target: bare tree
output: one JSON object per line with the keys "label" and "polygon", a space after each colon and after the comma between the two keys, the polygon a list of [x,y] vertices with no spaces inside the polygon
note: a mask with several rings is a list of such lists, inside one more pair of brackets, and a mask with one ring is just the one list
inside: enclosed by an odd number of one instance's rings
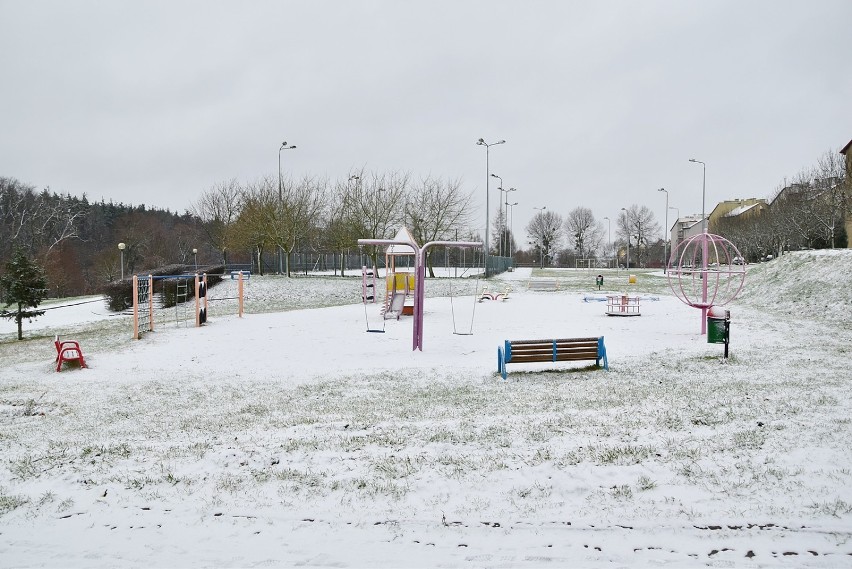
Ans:
{"label": "bare tree", "polygon": [[355,191],[358,177],[351,177],[346,181],[340,181],[335,184],[327,204],[325,216],[325,226],[322,235],[322,242],[332,250],[340,252],[340,275],[345,276],[346,254],[348,250],[357,246],[357,239],[366,235],[367,230],[356,212],[356,204]]}
{"label": "bare tree", "polygon": [[34,255],[41,255],[43,262],[47,260],[53,250],[65,241],[79,237],[79,226],[86,213],[84,205],[70,196],[59,196],[51,193],[49,187],[37,193],[34,187],[9,178],[0,178],[0,224],[2,241],[8,248],[13,243]]}
{"label": "bare tree", "polygon": [[632,255],[638,266],[643,266],[646,262],[650,243],[649,237],[660,234],[660,226],[655,220],[653,212],[646,206],[633,205],[621,211],[616,224],[617,228],[617,235],[629,241]]}
{"label": "bare tree", "polygon": [[813,217],[817,227],[817,233],[829,242],[830,248],[835,248],[838,227],[842,224],[845,212],[848,206],[845,188],[845,162],[838,154],[828,151],[819,159],[815,172],[813,184],[816,201],[813,211]]}
{"label": "bare tree", "polygon": [[[356,238],[388,239],[394,236],[399,226],[406,222],[406,206],[410,183],[410,174],[395,172],[382,173],[372,172],[367,173],[363,170],[350,173],[349,180],[354,182],[350,195],[351,205],[351,215],[354,216],[353,225],[362,228]],[[378,247],[371,247],[367,249],[374,266],[378,266]]]}
{"label": "bare tree", "polygon": [[[442,180],[431,177],[423,179],[408,192],[404,208],[406,224],[410,229],[414,238],[421,244],[437,240],[453,240],[458,232],[466,231],[470,219],[472,194],[461,189],[461,182],[457,179]],[[430,277],[435,277],[430,254],[427,259]]]}
{"label": "bare tree", "polygon": [[228,232],[239,215],[243,190],[235,178],[227,182],[216,184],[204,193],[191,207],[192,213],[200,220],[203,229],[211,246],[222,252],[223,264],[227,264],[227,248],[232,245],[228,243]]}
{"label": "bare tree", "polygon": [[267,179],[260,182],[249,183],[242,188],[238,219],[228,228],[226,240],[232,248],[244,248],[250,250],[257,261],[257,270],[262,276],[264,272],[262,257],[264,251],[274,247],[276,243],[272,236],[272,231],[276,228],[269,225],[269,219],[275,216],[275,211],[269,211],[277,207],[277,189],[274,184],[271,189]]}
{"label": "bare tree", "polygon": [[546,210],[544,211],[538,211],[536,214],[526,226],[526,232],[533,241],[532,243],[539,254],[541,265],[547,264],[550,265],[554,256],[556,250],[563,236],[564,224],[562,217],[558,214],[551,211]]}
{"label": "bare tree", "polygon": [[567,237],[571,242],[579,258],[589,258],[597,251],[601,244],[605,233],[603,226],[595,217],[591,209],[583,207],[577,207],[568,214],[565,220],[565,232]]}
{"label": "bare tree", "polygon": [[324,179],[318,179],[306,176],[298,183],[287,182],[282,191],[282,197],[273,217],[274,227],[272,238],[275,244],[285,251],[285,271],[287,276],[291,276],[290,267],[290,258],[294,249],[299,241],[308,237],[311,231],[319,222],[326,203],[328,188],[328,182]]}
{"label": "bare tree", "polygon": [[814,202],[816,195],[811,185],[811,172],[802,169],[793,179],[791,183],[786,183],[781,187],[777,189],[770,206],[772,212],[777,222],[776,226],[779,256],[785,250],[811,247],[815,237],[813,213]]}

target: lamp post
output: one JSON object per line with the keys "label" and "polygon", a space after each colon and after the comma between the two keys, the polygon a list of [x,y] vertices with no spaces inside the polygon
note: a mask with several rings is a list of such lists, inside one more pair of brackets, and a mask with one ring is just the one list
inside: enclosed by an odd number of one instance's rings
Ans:
{"label": "lamp post", "polygon": [[609,217],[605,216],[603,219],[607,220],[608,224],[608,252],[611,252],[611,221]]}
{"label": "lamp post", "polygon": [[[278,152],[278,187],[279,207],[283,207],[282,177],[281,168],[281,151],[284,150],[296,149],[296,145],[289,145],[285,140],[281,145]],[[278,255],[279,267],[279,275],[283,273],[283,248],[279,245]]]}
{"label": "lamp post", "polygon": [[695,163],[699,163],[703,166],[702,187],[702,232],[707,232],[707,226],[705,218],[705,206],[706,184],[706,166],[705,162],[692,158],[688,161]]}
{"label": "lamp post", "polygon": [[[543,268],[543,255],[544,239],[542,238],[539,243],[540,249],[540,259],[541,259],[540,263],[542,270]],[[545,206],[541,207],[534,207],[532,208],[541,212],[545,211],[548,208]],[[538,215],[540,214],[535,214]]]}
{"label": "lamp post", "polygon": [[629,253],[630,249],[630,224],[629,213],[626,207],[620,209],[625,212],[625,223],[627,230],[627,238],[626,261],[626,268],[629,272],[630,257]]}
{"label": "lamp post", "polygon": [[120,269],[121,279],[123,282],[124,276],[124,251],[127,245],[121,241],[118,245],[118,249],[120,250]]}
{"label": "lamp post", "polygon": [[[504,244],[503,249],[504,256],[507,251],[509,245],[504,240],[508,239],[508,235],[505,231],[505,224],[501,234],[501,240]],[[517,188],[511,187],[508,189],[502,191],[505,193],[505,201],[508,202],[508,196],[509,192],[517,191]],[[504,225],[506,220],[504,218]]]}
{"label": "lamp post", "polygon": [[498,256],[502,256],[502,212],[503,194],[502,196],[503,188],[503,181],[502,177],[496,174],[492,173],[491,177],[499,178],[500,184],[497,189],[501,192],[498,204],[498,219],[499,223],[500,237],[498,243]]}
{"label": "lamp post", "polygon": [[507,141],[502,140],[492,143],[486,143],[482,137],[475,144],[483,146],[486,148],[486,191],[485,232],[485,247],[484,251],[485,273],[486,279],[489,275],[488,259],[489,253],[489,209],[490,179],[489,156],[490,147],[496,145],[503,144]]}
{"label": "lamp post", "polygon": [[513,259],[512,240],[513,233],[512,224],[512,208],[518,204],[518,202],[511,203],[507,202],[506,203],[509,219],[509,236],[507,244],[509,248],[509,255],[510,259]]}
{"label": "lamp post", "polygon": [[197,264],[197,252],[198,252],[197,248],[193,248],[192,251],[194,258],[195,271],[197,272],[198,265]]}
{"label": "lamp post", "polygon": [[664,275],[667,271],[668,259],[667,250],[668,252],[667,245],[668,241],[666,237],[666,233],[668,230],[668,216],[668,198],[669,196],[668,191],[663,188],[658,189],[658,191],[665,192],[666,196],[665,222],[664,237]]}
{"label": "lamp post", "polygon": [[706,326],[708,287],[707,271],[708,263],[708,239],[707,235],[708,231],[705,217],[706,173],[706,164],[699,160],[692,158],[688,161],[702,164],[703,169],[702,184],[702,233],[704,234],[702,244],[701,274],[702,288],[702,303],[704,306],[702,309],[702,334],[705,333]]}

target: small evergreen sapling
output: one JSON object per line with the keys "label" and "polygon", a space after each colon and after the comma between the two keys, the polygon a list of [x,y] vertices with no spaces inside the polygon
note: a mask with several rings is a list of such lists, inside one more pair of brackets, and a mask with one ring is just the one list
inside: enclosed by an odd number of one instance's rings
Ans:
{"label": "small evergreen sapling", "polygon": [[[0,317],[16,320],[19,340],[23,340],[22,323],[25,318],[29,322],[34,318],[44,314],[45,310],[36,310],[39,305],[47,296],[47,280],[43,269],[28,258],[21,249],[16,249],[11,259],[6,263],[4,273],[0,278],[0,287],[3,291],[6,305],[0,312]],[[9,311],[8,307],[17,305],[17,310]]]}

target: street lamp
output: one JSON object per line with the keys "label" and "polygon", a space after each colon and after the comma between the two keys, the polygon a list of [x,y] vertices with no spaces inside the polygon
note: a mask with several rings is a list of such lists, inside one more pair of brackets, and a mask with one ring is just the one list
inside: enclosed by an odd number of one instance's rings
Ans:
{"label": "street lamp", "polygon": [[492,173],[490,177],[494,177],[500,180],[500,184],[497,189],[501,192],[498,204],[498,217],[500,233],[500,237],[498,243],[498,256],[502,256],[502,236],[503,232],[502,221],[502,212],[503,194],[502,196],[503,188],[503,181],[502,177],[496,174]]}
{"label": "street lamp", "polygon": [[[540,263],[542,270],[543,268],[543,255],[544,239],[541,239],[541,243],[539,244],[540,248]],[[534,207],[532,208],[541,212],[545,211],[548,208],[545,206],[541,207]],[[540,214],[535,214],[538,215]]]}
{"label": "street lamp", "polygon": [[620,209],[625,212],[625,223],[627,230],[627,239],[626,262],[626,268],[629,273],[630,258],[629,254],[630,244],[630,225],[629,212],[625,207]]}
{"label": "street lamp", "polygon": [[667,271],[668,260],[667,249],[667,245],[668,241],[666,238],[666,233],[668,226],[668,195],[669,197],[668,191],[661,187],[658,191],[665,192],[666,196],[665,224],[664,235],[664,275]]}
{"label": "street lamp", "polygon": [[118,249],[120,250],[120,261],[121,269],[120,267],[121,277],[122,282],[124,278],[124,251],[127,245],[121,241],[118,245]]}
{"label": "street lamp", "polygon": [[603,219],[607,220],[608,224],[608,252],[610,253],[612,252],[611,247],[611,221],[609,217],[605,216]]}
{"label": "street lamp", "polygon": [[485,262],[485,278],[489,276],[488,262],[489,248],[489,199],[490,179],[489,156],[490,147],[496,145],[503,144],[507,141],[502,140],[492,143],[486,143],[482,137],[475,144],[483,146],[486,148],[486,186],[485,237],[484,262]]}
{"label": "street lamp", "polygon": [[[508,193],[511,192],[517,191],[517,188],[511,187],[508,189],[502,191],[505,193],[505,201],[508,202]],[[501,241],[510,237],[505,232],[505,225],[503,231],[501,235]],[[504,240],[503,253],[505,254],[508,248],[508,244]],[[505,219],[504,222],[505,224]]]}
{"label": "street lamp", "polygon": [[[279,207],[283,207],[282,183],[281,162],[281,151],[284,150],[296,149],[296,145],[289,145],[285,140],[281,145],[278,152],[278,187]],[[278,257],[279,265],[279,274],[283,274],[283,248],[279,245]]]}
{"label": "street lamp", "polygon": [[500,236],[498,243],[498,256],[502,256],[502,235],[503,231],[502,224],[502,206],[503,198],[502,194],[503,190],[503,181],[502,177],[496,174],[492,173],[491,176],[496,178],[500,180],[500,184],[497,189],[501,192],[500,197],[498,203],[498,217]]}
{"label": "street lamp", "polygon": [[197,248],[193,248],[192,251],[192,252],[194,256],[194,262],[196,273],[198,268],[197,263],[197,252],[198,252]]}
{"label": "street lamp", "polygon": [[509,256],[511,260],[513,258],[512,243],[513,230],[512,227],[512,208],[518,205],[518,202],[511,203],[507,202],[506,203],[509,219],[509,234],[508,238]]}
{"label": "street lamp", "polygon": [[698,163],[702,164],[703,169],[702,190],[702,232],[707,232],[707,226],[705,218],[705,206],[706,184],[706,166],[705,162],[692,158],[688,160],[694,163]]}

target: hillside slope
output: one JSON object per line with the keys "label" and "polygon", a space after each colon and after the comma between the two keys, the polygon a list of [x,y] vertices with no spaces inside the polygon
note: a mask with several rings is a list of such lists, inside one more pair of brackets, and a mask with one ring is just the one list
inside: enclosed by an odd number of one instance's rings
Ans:
{"label": "hillside slope", "polygon": [[852,320],[849,313],[852,303],[852,250],[848,249],[802,251],[790,253],[770,262],[749,266],[744,288],[736,302],[775,312],[804,315],[811,318],[840,322]]}

